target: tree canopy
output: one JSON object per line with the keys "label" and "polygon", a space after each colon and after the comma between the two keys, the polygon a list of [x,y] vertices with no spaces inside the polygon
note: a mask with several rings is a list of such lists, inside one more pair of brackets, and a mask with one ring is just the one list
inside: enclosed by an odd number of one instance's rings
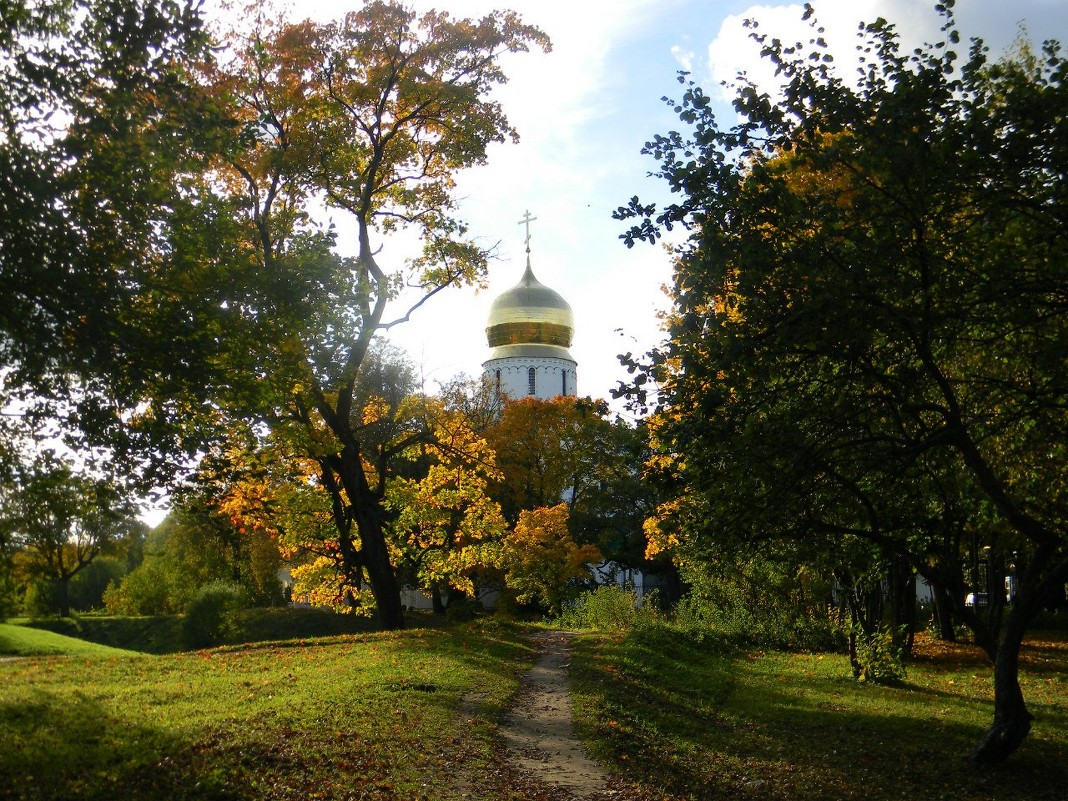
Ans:
{"label": "tree canopy", "polygon": [[[1027,46],[993,64],[978,40],[962,58],[951,3],[943,3],[943,40],[906,52],[892,24],[878,19],[861,31],[862,69],[854,85],[835,72],[816,22],[809,45],[788,46],[753,32],[785,83],[777,98],[743,82],[733,105],[743,121],[727,128],[715,120],[709,97],[683,75],[684,97],[673,106],[689,130],[659,136],[647,146],[679,201],[659,211],[635,199],[616,216],[634,221],[626,241],[656,240],[663,230],[682,224],[691,234],[677,252],[668,344],[649,358],[641,375],[658,378],[661,405],[652,423],[665,469],[674,477],[677,495],[650,530],[664,546],[696,536],[722,543],[791,538],[843,556],[856,539],[901,558],[949,596],[995,663],[995,719],[973,756],[981,760],[1001,760],[1017,747],[1031,726],[1016,677],[1018,648],[1028,624],[1068,581],[1068,496],[1065,492],[1066,370],[1062,349],[1068,336],[1067,142],[1061,120],[1068,101],[1068,64],[1053,41],[1034,54]],[[979,581],[967,554],[978,547],[990,561],[996,595],[1006,571],[1015,575],[1011,607],[993,623],[964,601]]]}
{"label": "tree canopy", "polygon": [[[289,434],[318,465],[318,486],[328,493],[347,572],[367,575],[382,625],[393,628],[404,624],[399,592],[384,534],[385,474],[373,478],[375,465],[364,441],[367,420],[356,387],[374,335],[404,320],[423,302],[450,286],[483,280],[487,253],[472,243],[457,215],[452,179],[457,170],[485,161],[487,144],[516,136],[489,90],[506,79],[497,62],[501,53],[548,45],[546,36],[510,12],[495,12],[475,22],[432,11],[420,16],[396,3],[372,2],[334,23],[265,23],[235,40],[232,52],[206,67],[203,80],[210,101],[225,111],[232,130],[212,164],[214,184],[244,224],[243,247],[252,295],[227,304],[255,334],[228,355],[236,386],[245,388],[248,411]],[[342,258],[331,251],[332,235],[311,225],[310,210],[317,201],[346,214],[357,244],[356,256]],[[414,229],[424,246],[421,256],[384,267],[378,238],[405,226]],[[412,304],[395,310],[402,286],[414,287],[418,297]],[[411,443],[398,440],[397,453]]]}

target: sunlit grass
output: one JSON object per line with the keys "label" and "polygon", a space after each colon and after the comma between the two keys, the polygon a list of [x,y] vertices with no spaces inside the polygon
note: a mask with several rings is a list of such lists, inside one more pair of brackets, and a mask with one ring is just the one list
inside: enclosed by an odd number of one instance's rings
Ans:
{"label": "sunlit grass", "polygon": [[1022,683],[1036,721],[1032,736],[1006,766],[978,769],[965,758],[992,718],[992,676],[980,653],[966,646],[942,646],[923,639],[903,687],[884,687],[853,682],[844,656],[823,654],[737,653],[660,629],[620,638],[586,636],[575,654],[577,712],[592,749],[609,764],[643,784],[648,793],[672,798],[855,799],[1062,799],[1068,780],[1068,644],[1047,642],[1027,648]]}
{"label": "sunlit grass", "polygon": [[0,623],[0,656],[54,656],[59,655],[82,656],[113,656],[124,654],[121,650],[43,630],[5,623]]}
{"label": "sunlit grass", "polygon": [[[478,775],[490,758],[495,719],[507,703],[532,655],[519,633],[504,626],[352,635],[268,643],[165,656],[124,656],[101,658],[34,658],[0,664],[0,797],[27,799],[123,799],[494,798],[479,789]],[[478,698],[474,703],[460,704],[463,697]]]}

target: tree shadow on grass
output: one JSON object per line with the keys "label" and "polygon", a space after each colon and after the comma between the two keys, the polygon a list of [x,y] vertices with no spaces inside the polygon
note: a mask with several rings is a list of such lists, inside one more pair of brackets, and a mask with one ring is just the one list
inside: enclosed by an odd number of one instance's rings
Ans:
{"label": "tree shadow on grass", "polygon": [[42,692],[27,703],[0,704],[0,799],[18,801],[302,801],[309,798],[382,800],[408,797],[394,785],[392,760],[412,745],[401,741],[397,747],[333,726],[303,726],[296,728],[270,723],[251,730],[204,729],[191,739],[165,731],[148,721],[132,726],[129,718],[111,715],[102,704],[84,698],[60,705]]}
{"label": "tree shadow on grass", "polygon": [[[676,660],[627,644],[627,654],[615,653],[587,665],[584,681],[591,682],[599,699],[593,736],[602,757],[610,759],[630,777],[666,791],[670,797],[779,799],[801,801],[830,798],[877,800],[906,798],[975,801],[1007,798],[1062,801],[1068,781],[1068,764],[1063,753],[1064,733],[1051,739],[1031,738],[1006,766],[978,769],[965,758],[987,724],[989,709],[976,710],[974,697],[916,685],[888,688],[864,686],[808,664],[803,670],[786,670],[788,657],[701,652],[697,646],[684,645]],[[702,693],[694,678],[701,669],[710,677],[708,693]],[[608,667],[645,662],[644,669],[608,672]]]}

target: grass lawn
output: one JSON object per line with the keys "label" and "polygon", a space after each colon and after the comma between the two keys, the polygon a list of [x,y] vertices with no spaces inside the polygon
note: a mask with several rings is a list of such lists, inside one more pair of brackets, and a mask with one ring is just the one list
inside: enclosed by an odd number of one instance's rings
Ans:
{"label": "grass lawn", "polygon": [[11,656],[25,657],[32,656],[50,656],[65,655],[83,657],[95,657],[120,656],[126,654],[122,650],[95,643],[60,635],[50,631],[5,623],[0,623],[0,657]]}
{"label": "grass lawn", "polygon": [[965,758],[992,718],[992,674],[980,652],[967,645],[948,646],[922,638],[903,687],[881,687],[853,682],[845,656],[754,652],[743,654],[667,632],[655,631],[623,637],[588,635],[580,640],[573,659],[576,716],[593,753],[640,782],[651,798],[816,800],[821,799],[943,799],[957,801],[1016,799],[1064,800],[1068,793],[1068,641],[1041,637],[1024,648],[1024,692],[1036,721],[1030,738],[1005,766],[978,769]]}
{"label": "grass lawn", "polygon": [[508,702],[534,655],[518,629],[487,623],[444,629],[414,629],[388,634],[347,634],[303,640],[277,641],[161,656],[99,651],[77,656],[24,658],[0,663],[0,798],[51,799],[487,799],[507,798],[481,778],[491,761],[495,718]]}
{"label": "grass lawn", "polygon": [[[48,799],[58,801],[316,799],[539,801],[553,797],[520,780],[501,760],[494,727],[535,657],[521,627],[485,621],[454,627],[425,626],[397,633],[335,632],[348,622],[274,612],[249,618],[246,631],[267,637],[300,630],[295,639],[271,639],[194,652],[157,655],[124,651],[19,626],[0,626],[0,653],[67,655],[22,657],[0,663],[0,799]],[[965,757],[991,718],[991,672],[976,649],[920,640],[904,686],[882,687],[854,683],[844,656],[739,651],[664,629],[643,629],[624,637],[587,633],[578,638],[571,662],[576,717],[592,753],[640,790],[626,799],[753,799],[803,801],[822,799],[996,801],[1003,799],[1063,801],[1068,787],[1068,641],[1050,636],[1030,642],[1024,651],[1024,691],[1036,720],[1033,734],[1006,766],[977,769]],[[143,621],[116,621],[108,640],[122,640]]]}

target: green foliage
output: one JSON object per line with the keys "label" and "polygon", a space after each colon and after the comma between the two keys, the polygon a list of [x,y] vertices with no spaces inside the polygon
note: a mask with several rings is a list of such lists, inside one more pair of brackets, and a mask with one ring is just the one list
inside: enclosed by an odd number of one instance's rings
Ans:
{"label": "green foliage", "polygon": [[706,633],[716,637],[724,637],[738,644],[794,650],[839,650],[846,645],[832,605],[830,583],[813,571],[785,561],[757,556],[737,559],[708,557],[688,561],[681,571],[692,590],[675,608],[676,624],[696,637]]}
{"label": "green foliage", "polygon": [[903,682],[907,674],[901,647],[894,636],[894,632],[883,627],[870,634],[865,634],[862,630],[855,632],[856,640],[855,666],[854,670],[859,681],[877,684],[895,685]]}
{"label": "green foliage", "polygon": [[248,606],[248,597],[243,588],[234,583],[216,582],[202,586],[192,600],[183,620],[183,636],[185,644],[191,648],[202,648],[220,644],[239,632],[238,613]]}
{"label": "green foliage", "polygon": [[575,600],[567,604],[556,622],[563,627],[604,631],[621,631],[651,625],[660,619],[654,594],[650,594],[641,599],[633,590],[628,590],[616,584],[606,584],[584,593]]}
{"label": "green foliage", "polygon": [[[935,43],[907,51],[892,23],[880,18],[859,29],[860,74],[838,75],[815,19],[810,47],[794,47],[756,31],[752,34],[784,83],[772,96],[741,78],[734,102],[739,122],[728,128],[716,120],[708,94],[683,75],[683,97],[674,107],[685,127],[647,143],[678,201],[660,211],[635,199],[616,216],[637,221],[627,240],[654,240],[678,224],[692,233],[676,250],[673,309],[667,320],[669,343],[651,355],[631,391],[642,402],[649,379],[659,381],[659,408],[652,421],[658,468],[677,493],[650,527],[656,547],[669,548],[691,535],[726,551],[763,541],[804,542],[828,563],[865,542],[874,560],[895,556],[939,586],[990,656],[1016,649],[1032,619],[1068,576],[1068,445],[1068,369],[1062,353],[1068,327],[1063,298],[1068,296],[1068,195],[1063,191],[1068,162],[1060,110],[1068,103],[1068,63],[1056,41],[991,64],[978,40],[962,55],[951,3],[939,3],[943,33]],[[999,660],[994,730],[975,757],[994,762],[1009,755],[1031,725],[1007,658]],[[999,604],[985,614],[963,603],[978,577],[969,577],[977,548],[989,549],[990,565],[1020,564],[1013,608],[1002,617]]]}
{"label": "green foliage", "polygon": [[[16,553],[29,584],[24,603],[33,614],[69,615],[77,600],[71,593],[79,589],[72,584],[104,552],[119,543],[132,540],[143,526],[134,519],[134,509],[122,485],[90,471],[79,472],[71,461],[59,458],[51,451],[44,451],[19,467],[0,495],[0,527],[5,533],[6,547]],[[96,599],[83,597],[82,602],[91,603]]]}
{"label": "green foliage", "polygon": [[22,613],[30,617],[46,617],[60,614],[60,590],[55,581],[48,578],[36,578],[26,586],[22,599]]}
{"label": "green foliage", "polygon": [[118,584],[110,584],[104,595],[104,604],[109,613],[128,615],[156,615],[177,614],[185,611],[195,595],[197,588],[214,577],[211,573],[189,569],[166,555],[147,557],[141,566],[128,575]]}
{"label": "green foliage", "polygon": [[266,606],[281,603],[281,585],[276,572],[281,563],[277,545],[262,531],[240,528],[208,509],[178,508],[150,534],[146,555],[138,567],[108,588],[104,596],[105,607],[113,614],[142,615],[178,614],[186,611],[200,587],[212,582],[237,580],[253,604]]}

